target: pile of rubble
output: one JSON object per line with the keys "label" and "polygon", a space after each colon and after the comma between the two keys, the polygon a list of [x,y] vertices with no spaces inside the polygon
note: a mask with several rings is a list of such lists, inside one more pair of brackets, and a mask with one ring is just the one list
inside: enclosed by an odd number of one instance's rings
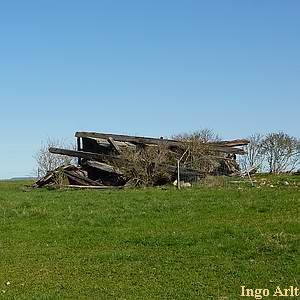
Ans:
{"label": "pile of rubble", "polygon": [[200,141],[175,140],[171,139],[142,137],[91,132],[78,132],[74,135],[77,139],[77,149],[73,150],[50,147],[49,152],[78,158],[78,165],[63,166],[52,171],[35,183],[35,187],[54,185],[65,185],[73,187],[83,187],[100,188],[145,185],[161,185],[171,183],[178,179],[188,182],[196,181],[208,175],[228,175],[235,174],[240,170],[236,160],[236,155],[241,155],[245,152],[239,147],[249,144],[248,140],[223,141],[204,143]]}

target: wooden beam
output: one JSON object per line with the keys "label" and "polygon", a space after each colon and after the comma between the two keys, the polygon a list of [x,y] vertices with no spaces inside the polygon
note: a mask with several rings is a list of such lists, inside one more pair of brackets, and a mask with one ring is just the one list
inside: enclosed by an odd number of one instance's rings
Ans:
{"label": "wooden beam", "polygon": [[243,149],[227,146],[219,145],[212,145],[208,144],[209,150],[218,152],[234,154],[238,154],[242,155],[246,153],[245,152]]}
{"label": "wooden beam", "polygon": [[121,151],[119,147],[112,137],[109,137],[107,140],[109,143],[117,153],[117,154],[121,154]]}
{"label": "wooden beam", "polygon": [[67,177],[71,179],[75,182],[81,185],[86,185],[99,186],[103,185],[103,184],[90,179],[90,178],[82,176],[73,171],[64,171],[64,173]]}
{"label": "wooden beam", "polygon": [[[146,137],[135,136],[123,135],[111,134],[91,132],[76,132],[75,136],[85,138],[97,138],[104,139],[108,140],[110,137],[114,139],[115,142],[119,141],[124,142],[128,142],[136,144],[141,144],[158,145],[164,142],[169,147],[173,147],[186,148],[188,144],[188,141],[186,142],[176,140],[166,139],[161,139]],[[224,141],[209,143],[203,143],[204,145],[209,147],[212,151],[227,153],[240,154],[245,154],[245,151],[243,149],[237,148],[231,146],[245,145],[247,140],[235,140],[233,141]]]}
{"label": "wooden beam", "polygon": [[[108,141],[107,139],[99,138],[86,137],[82,139],[91,139],[96,141],[100,146],[105,147],[111,147],[111,145]],[[119,148],[123,148],[123,147],[135,149],[136,147],[136,145],[132,143],[128,142],[123,142],[115,140],[114,139],[115,144],[119,146]]]}
{"label": "wooden beam", "polygon": [[128,142],[138,144],[153,144],[166,143],[170,146],[183,146],[184,144],[180,141],[173,140],[167,139],[154,138],[137,136],[121,135],[115,134],[111,134],[92,132],[76,132],[75,137],[96,138],[100,138],[108,140],[108,138],[112,138],[116,141]]}
{"label": "wooden beam", "polygon": [[49,150],[50,154],[51,153],[63,155],[74,157],[85,158],[83,159],[100,161],[107,160],[109,161],[114,160],[120,160],[123,158],[116,156],[89,152],[72,150],[50,147]]}
{"label": "wooden beam", "polygon": [[[77,140],[77,151],[81,151],[82,150],[81,143],[81,138],[78,137]],[[81,158],[78,158],[78,165],[81,165]]]}
{"label": "wooden beam", "polygon": [[235,140],[227,141],[211,142],[207,143],[210,145],[222,145],[232,147],[243,146],[248,145],[250,141],[246,139],[237,139]]}
{"label": "wooden beam", "polygon": [[96,161],[86,161],[85,164],[89,166],[100,170],[103,171],[110,173],[118,174],[119,175],[123,175],[123,174],[119,169],[107,164]]}
{"label": "wooden beam", "polygon": [[95,189],[99,190],[114,189],[122,189],[125,187],[123,186],[104,186],[106,185],[99,186],[83,185],[60,185],[56,187],[59,188],[66,188],[83,189]]}

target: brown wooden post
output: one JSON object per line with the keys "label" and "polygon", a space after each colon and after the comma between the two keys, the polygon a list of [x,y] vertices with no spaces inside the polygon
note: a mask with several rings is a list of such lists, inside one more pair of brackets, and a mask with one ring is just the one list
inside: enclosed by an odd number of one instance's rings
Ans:
{"label": "brown wooden post", "polygon": [[[82,150],[81,147],[81,138],[79,137],[77,137],[77,151],[81,151]],[[81,165],[81,159],[82,158],[78,157],[78,165]]]}

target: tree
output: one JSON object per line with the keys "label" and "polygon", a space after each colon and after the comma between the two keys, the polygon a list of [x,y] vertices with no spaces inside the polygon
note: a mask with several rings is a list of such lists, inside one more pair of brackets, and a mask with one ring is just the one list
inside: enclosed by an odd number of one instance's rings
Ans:
{"label": "tree", "polygon": [[244,147],[246,154],[241,157],[240,160],[241,165],[246,169],[248,169],[252,167],[261,168],[262,168],[264,160],[264,156],[262,152],[262,142],[264,138],[263,134],[255,133],[257,134],[253,134],[247,138],[249,140],[249,144]]}
{"label": "tree", "polygon": [[36,163],[36,172],[38,177],[42,177],[46,175],[47,173],[48,172],[53,170],[61,166],[70,164],[75,163],[75,159],[67,156],[59,155],[50,153],[48,150],[51,147],[68,148],[75,149],[75,145],[68,145],[64,140],[48,138],[46,142],[42,142],[40,148],[34,156]]}
{"label": "tree", "polygon": [[300,148],[300,142],[294,137],[282,132],[277,133],[271,133],[265,136],[262,142],[261,147],[261,151],[265,158],[268,165],[269,172],[276,174],[287,171],[291,171],[294,170],[299,162]]}
{"label": "tree", "polygon": [[186,146],[189,150],[189,154],[185,156],[185,159],[181,162],[188,167],[194,168],[202,171],[206,173],[213,173],[220,165],[220,159],[216,158],[216,154],[207,143],[212,142],[216,142],[220,141],[220,137],[211,129],[206,128],[189,133],[186,133],[173,136],[172,138],[186,143]]}
{"label": "tree", "polygon": [[199,142],[205,143],[210,142],[215,142],[220,141],[220,138],[212,129],[206,128],[205,129],[197,130],[193,132],[189,133],[185,133],[172,136],[173,139],[177,140],[188,141],[195,140]]}

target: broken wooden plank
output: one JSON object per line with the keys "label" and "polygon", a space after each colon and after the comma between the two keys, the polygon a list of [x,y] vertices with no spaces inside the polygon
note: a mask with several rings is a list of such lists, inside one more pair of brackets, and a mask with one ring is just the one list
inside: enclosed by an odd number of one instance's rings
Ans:
{"label": "broken wooden plank", "polygon": [[167,143],[170,146],[181,146],[184,144],[180,141],[173,140],[167,139],[155,138],[136,136],[123,135],[115,134],[111,134],[92,132],[76,132],[74,137],[91,138],[99,138],[106,139],[106,140],[110,137],[114,139],[116,141],[128,142],[136,144],[156,144],[156,145],[163,142]]}
{"label": "broken wooden plank", "polygon": [[227,146],[222,145],[218,145],[212,144],[214,145],[207,144],[209,148],[209,150],[223,153],[238,154],[242,155],[246,153],[245,152],[243,149]]}
{"label": "broken wooden plank", "polygon": [[95,186],[104,185],[101,183],[90,179],[90,178],[82,176],[77,173],[73,171],[64,171],[64,174],[69,178],[81,185],[90,185]]}
{"label": "broken wooden plank", "polygon": [[[81,139],[79,138],[77,138],[77,150],[80,151],[82,150],[81,141]],[[78,165],[81,165],[81,159],[82,158],[78,157]]]}
{"label": "broken wooden plank", "polygon": [[[96,138],[109,140],[107,139],[111,137],[116,141],[135,143],[133,144],[158,145],[164,142],[168,147],[187,148],[189,141],[182,141],[167,139],[145,137],[124,135],[112,134],[101,133],[93,132],[76,132],[75,136],[83,138]],[[239,144],[245,145],[246,140],[242,141],[243,140],[235,140],[231,145],[229,141],[223,141],[224,143],[222,145],[222,141],[218,142],[210,143],[203,143],[203,147],[207,146],[213,151],[236,154],[245,154],[245,151],[243,149],[231,147],[236,144],[236,146]]]}
{"label": "broken wooden plank", "polygon": [[[107,139],[98,138],[88,137],[83,137],[82,140],[86,139],[91,140],[93,140],[97,142],[97,144],[101,146],[106,148],[110,148],[111,146]],[[123,142],[115,140],[114,139],[115,144],[119,146],[119,148],[132,148],[133,150],[136,149],[136,145],[132,143],[128,142]],[[83,150],[85,149],[80,149]]]}
{"label": "broken wooden plank", "polygon": [[78,168],[72,165],[65,165],[67,166],[62,166],[57,168],[53,170],[48,172],[45,176],[41,178],[34,183],[33,187],[40,187],[46,185],[47,185],[51,182],[56,180],[55,175],[56,177],[59,173],[63,173],[65,170],[69,170],[78,169]]}
{"label": "broken wooden plank", "polygon": [[95,189],[99,190],[116,189],[122,189],[125,187],[121,186],[108,186],[102,185],[98,186],[84,185],[59,185],[55,186],[58,188],[62,188],[81,189]]}
{"label": "broken wooden plank", "polygon": [[47,184],[52,180],[55,173],[56,172],[51,171],[53,172],[49,172],[48,174],[41,178],[37,181],[34,183],[33,187],[40,187]]}
{"label": "broken wooden plank", "polygon": [[112,137],[109,137],[107,140],[115,151],[116,152],[118,153],[116,154],[121,154],[121,151],[119,147]]}
{"label": "broken wooden plank", "polygon": [[85,181],[81,180],[81,178],[78,178],[74,176],[71,174],[65,173],[64,175],[67,177],[68,181],[69,184],[84,185],[91,185]]}
{"label": "broken wooden plank", "polygon": [[86,161],[85,164],[89,166],[109,173],[113,173],[119,175],[123,175],[123,173],[117,168],[112,166],[105,163],[100,162],[96,161]]}
{"label": "broken wooden plank", "polygon": [[222,145],[231,147],[244,146],[249,144],[249,140],[245,139],[237,139],[235,140],[225,141],[209,142],[207,143],[210,145]]}
{"label": "broken wooden plank", "polygon": [[78,157],[83,158],[89,160],[93,160],[100,161],[107,160],[109,161],[114,160],[120,160],[123,158],[116,156],[103,154],[90,152],[65,149],[60,148],[50,147],[49,150],[49,152],[56,154],[64,155],[74,157]]}

